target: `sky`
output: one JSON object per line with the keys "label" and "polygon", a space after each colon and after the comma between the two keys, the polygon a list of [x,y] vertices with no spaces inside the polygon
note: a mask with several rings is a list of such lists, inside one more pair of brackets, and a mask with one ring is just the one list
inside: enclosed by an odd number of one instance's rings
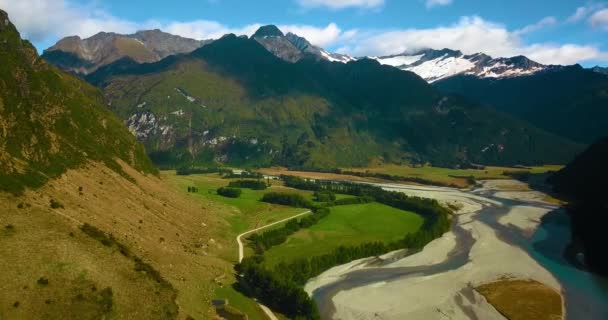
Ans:
{"label": "sky", "polygon": [[129,0],[0,0],[0,8],[8,12],[11,19],[25,38],[29,39],[41,52],[65,36],[76,35],[86,38],[100,31],[123,33],[131,33],[140,30],[157,28],[167,32],[195,39],[215,39],[227,33],[251,35],[262,24],[275,24],[285,32],[290,31],[306,38],[314,44],[332,51],[357,56],[383,56],[424,48],[447,48],[460,50],[467,54],[482,52],[497,57],[524,55],[543,64],[570,64],[579,63],[585,66],[608,66],[608,2],[579,0],[313,0]]}

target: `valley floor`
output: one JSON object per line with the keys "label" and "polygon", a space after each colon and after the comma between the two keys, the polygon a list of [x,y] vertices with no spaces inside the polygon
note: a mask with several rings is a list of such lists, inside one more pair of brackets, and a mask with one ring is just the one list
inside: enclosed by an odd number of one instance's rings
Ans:
{"label": "valley floor", "polygon": [[[480,292],[485,293],[483,286],[497,281],[518,280],[536,280],[549,294],[538,300],[537,308],[548,310],[541,319],[560,319],[564,314],[569,319],[608,319],[608,308],[605,304],[608,293],[597,289],[602,280],[592,281],[593,276],[569,266],[559,254],[569,240],[565,237],[548,247],[538,235],[543,217],[558,214],[556,206],[543,201],[547,195],[533,191],[496,191],[495,186],[506,182],[487,181],[483,187],[467,192],[446,188],[379,184],[386,189],[403,192],[409,195],[434,198],[446,204],[458,204],[461,208],[457,214],[452,231],[427,245],[423,251],[409,256],[402,252],[395,252],[379,258],[363,259],[331,269],[307,283],[306,290],[315,298],[325,319],[504,319],[505,306],[498,303],[493,307],[489,302],[497,301],[491,296],[484,297]],[[520,314],[510,314],[510,319],[525,319],[525,308],[520,308]],[[564,299],[556,305],[551,292],[562,295]],[[523,294],[532,290],[530,286],[519,286]],[[579,285],[575,285],[571,279],[578,279]]]}

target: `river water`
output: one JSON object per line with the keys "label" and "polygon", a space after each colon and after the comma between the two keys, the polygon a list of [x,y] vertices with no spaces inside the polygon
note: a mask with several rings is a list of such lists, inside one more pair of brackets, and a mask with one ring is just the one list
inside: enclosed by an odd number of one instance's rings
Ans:
{"label": "river water", "polygon": [[[495,191],[483,189],[477,191],[463,192],[482,205],[482,209],[476,212],[471,218],[490,226],[502,241],[521,248],[543,267],[553,275],[561,285],[566,308],[566,319],[585,320],[608,320],[608,280],[595,276],[570,264],[562,256],[570,238],[568,217],[562,210],[554,206],[534,200],[515,200],[496,197]],[[469,256],[475,240],[468,230],[461,226],[461,217],[455,216],[452,230],[456,244],[444,261],[431,265],[383,268],[376,265],[345,273],[338,280],[315,289],[312,294],[319,307],[323,319],[334,319],[335,309],[332,298],[341,291],[393,281],[409,277],[419,277],[439,274],[464,267],[469,261]],[[516,206],[523,206],[544,209],[548,212],[543,218],[541,223],[532,236],[522,233],[520,229],[499,223],[499,219]],[[392,190],[400,190],[407,193],[417,188],[392,185],[377,185]],[[437,187],[436,192],[462,192]],[[423,190],[431,190],[426,186]]]}

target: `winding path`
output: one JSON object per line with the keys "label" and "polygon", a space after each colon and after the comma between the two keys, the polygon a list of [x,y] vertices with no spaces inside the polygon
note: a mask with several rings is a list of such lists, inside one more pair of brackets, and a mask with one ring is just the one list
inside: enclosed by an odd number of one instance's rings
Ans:
{"label": "winding path", "polygon": [[241,238],[246,235],[278,224],[288,221],[303,215],[311,213],[310,209],[307,211],[290,217],[271,223],[264,226],[253,229],[240,234],[236,237],[236,240],[238,244],[238,261],[239,263],[243,260],[244,256],[244,247]]}
{"label": "winding path", "polygon": [[[238,261],[239,263],[243,260],[244,256],[244,248],[242,240],[241,240],[243,236],[278,224],[288,221],[307,214],[312,212],[309,210],[301,213],[281,220],[268,224],[264,226],[253,229],[240,234],[236,238],[238,245]],[[259,307],[263,310],[270,320],[279,320],[270,309],[266,306],[262,304],[258,303]]]}

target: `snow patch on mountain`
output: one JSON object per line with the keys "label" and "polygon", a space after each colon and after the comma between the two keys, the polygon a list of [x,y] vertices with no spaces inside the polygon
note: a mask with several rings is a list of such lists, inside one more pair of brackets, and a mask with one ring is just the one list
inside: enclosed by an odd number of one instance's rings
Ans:
{"label": "snow patch on mountain", "polygon": [[378,61],[382,64],[397,67],[408,65],[412,64],[420,60],[424,55],[425,54],[419,54],[421,55],[405,56],[400,56],[378,57],[369,57]]}
{"label": "snow patch on mountain", "polygon": [[376,60],[382,64],[389,65],[408,71],[414,72],[426,80],[431,83],[446,78],[461,74],[471,75],[483,78],[498,78],[513,77],[529,75],[545,70],[555,66],[548,66],[537,63],[525,57],[521,56],[506,58],[493,58],[482,53],[470,55],[466,55],[459,51],[447,49],[438,50],[430,49],[425,49],[417,51],[384,57],[369,57]]}

